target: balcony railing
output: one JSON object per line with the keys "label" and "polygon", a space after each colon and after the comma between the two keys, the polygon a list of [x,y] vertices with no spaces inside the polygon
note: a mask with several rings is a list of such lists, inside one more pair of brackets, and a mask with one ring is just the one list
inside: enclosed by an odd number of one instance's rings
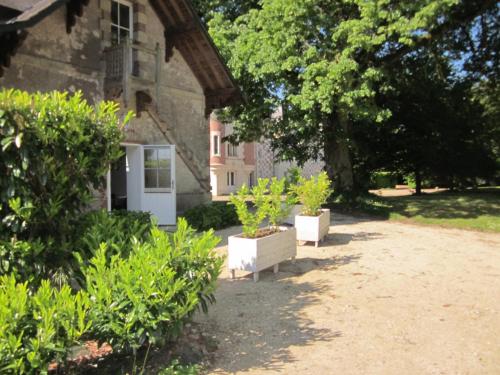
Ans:
{"label": "balcony railing", "polygon": [[[141,79],[142,83],[148,86],[150,85],[154,87],[154,94],[157,100],[159,96],[162,56],[162,52],[158,43],[155,50],[130,43],[130,39],[125,42],[108,48],[104,51],[105,67],[105,81],[108,91],[121,90],[125,103],[128,103],[131,77],[135,77]],[[140,60],[143,61],[151,61],[152,54],[155,65],[153,72],[144,70],[142,72],[136,67],[139,65],[134,63]],[[145,54],[150,55],[150,57],[143,56]],[[142,58],[138,57],[142,54]]]}

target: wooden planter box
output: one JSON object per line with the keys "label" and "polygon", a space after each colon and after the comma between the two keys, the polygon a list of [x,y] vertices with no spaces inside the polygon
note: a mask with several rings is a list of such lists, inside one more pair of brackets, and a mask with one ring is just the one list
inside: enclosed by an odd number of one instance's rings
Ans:
{"label": "wooden planter box", "polygon": [[235,277],[235,270],[245,270],[253,273],[254,281],[257,282],[259,278],[259,272],[274,265],[274,272],[277,273],[279,269],[279,263],[291,257],[293,261],[297,253],[296,240],[296,229],[292,227],[280,227],[280,232],[265,237],[253,239],[245,238],[240,235],[232,236],[228,237],[228,267],[231,272],[232,279]]}
{"label": "wooden planter box", "polygon": [[322,214],[318,216],[309,216],[297,215],[295,218],[295,227],[297,230],[297,241],[308,241],[315,242],[315,246],[318,247],[319,242],[322,241],[329,231],[330,221],[330,209],[322,209]]}

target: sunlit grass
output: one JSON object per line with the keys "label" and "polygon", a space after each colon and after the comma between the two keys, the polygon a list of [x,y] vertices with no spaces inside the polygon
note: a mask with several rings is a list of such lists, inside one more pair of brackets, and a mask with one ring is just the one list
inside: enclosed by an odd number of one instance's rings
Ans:
{"label": "sunlit grass", "polygon": [[500,232],[500,189],[495,188],[456,193],[446,192],[427,194],[420,196],[387,197],[371,196],[362,200],[358,206],[359,211],[386,218],[390,220],[395,220],[457,228]]}

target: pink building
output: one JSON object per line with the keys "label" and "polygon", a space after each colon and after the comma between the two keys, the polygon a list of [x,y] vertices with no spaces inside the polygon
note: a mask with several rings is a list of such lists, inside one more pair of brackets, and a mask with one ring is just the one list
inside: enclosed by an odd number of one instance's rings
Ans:
{"label": "pink building", "polygon": [[226,136],[232,134],[233,128],[231,124],[223,124],[214,117],[210,118],[210,179],[213,196],[222,195],[226,195],[237,191],[244,183],[248,186],[253,186],[255,182],[255,170],[256,166],[255,153],[255,143],[244,143],[236,145],[221,141]]}

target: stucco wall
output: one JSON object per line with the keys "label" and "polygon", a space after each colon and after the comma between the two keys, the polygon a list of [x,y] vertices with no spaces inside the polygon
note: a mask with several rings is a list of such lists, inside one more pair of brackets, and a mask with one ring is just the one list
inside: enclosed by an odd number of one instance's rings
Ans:
{"label": "stucco wall", "polygon": [[28,30],[28,36],[16,54],[12,59],[10,68],[4,70],[4,75],[0,80],[0,86],[17,88],[29,91],[44,91],[57,90],[73,92],[77,90],[82,90],[86,98],[94,102],[102,99],[102,82],[100,54],[101,45],[99,29],[99,9],[96,1],[92,1],[88,5],[84,14],[78,21],[70,34],[66,34],[66,17],[64,8],[59,9],[36,25]]}
{"label": "stucco wall", "polygon": [[[82,90],[86,98],[93,102],[104,99],[105,63],[102,52],[105,47],[110,45],[110,1],[92,0],[84,9],[83,16],[77,19],[71,33],[67,35],[64,6],[28,30],[28,36],[0,80],[0,87],[12,87],[30,91],[66,90],[71,92]],[[191,156],[191,162],[198,166],[204,178],[209,179],[209,147],[208,120],[205,116],[205,100],[202,89],[189,67],[176,49],[167,64],[164,59],[164,28],[147,0],[136,0],[134,4],[134,43],[142,49],[133,54],[138,77],[131,77],[129,101],[125,102],[122,97],[115,99],[121,104],[123,113],[136,108],[134,92],[138,90],[147,92],[155,101],[155,107],[164,127],[174,134],[177,147],[187,148]],[[177,191],[177,206],[179,212],[210,199],[210,193],[204,190],[197,179],[189,170],[181,159],[177,157],[176,179]],[[132,121],[125,130],[126,141],[145,144],[169,144],[158,125],[144,112]],[[103,191],[96,198],[96,206],[107,206]],[[155,84],[157,61],[160,61],[159,85]]]}

